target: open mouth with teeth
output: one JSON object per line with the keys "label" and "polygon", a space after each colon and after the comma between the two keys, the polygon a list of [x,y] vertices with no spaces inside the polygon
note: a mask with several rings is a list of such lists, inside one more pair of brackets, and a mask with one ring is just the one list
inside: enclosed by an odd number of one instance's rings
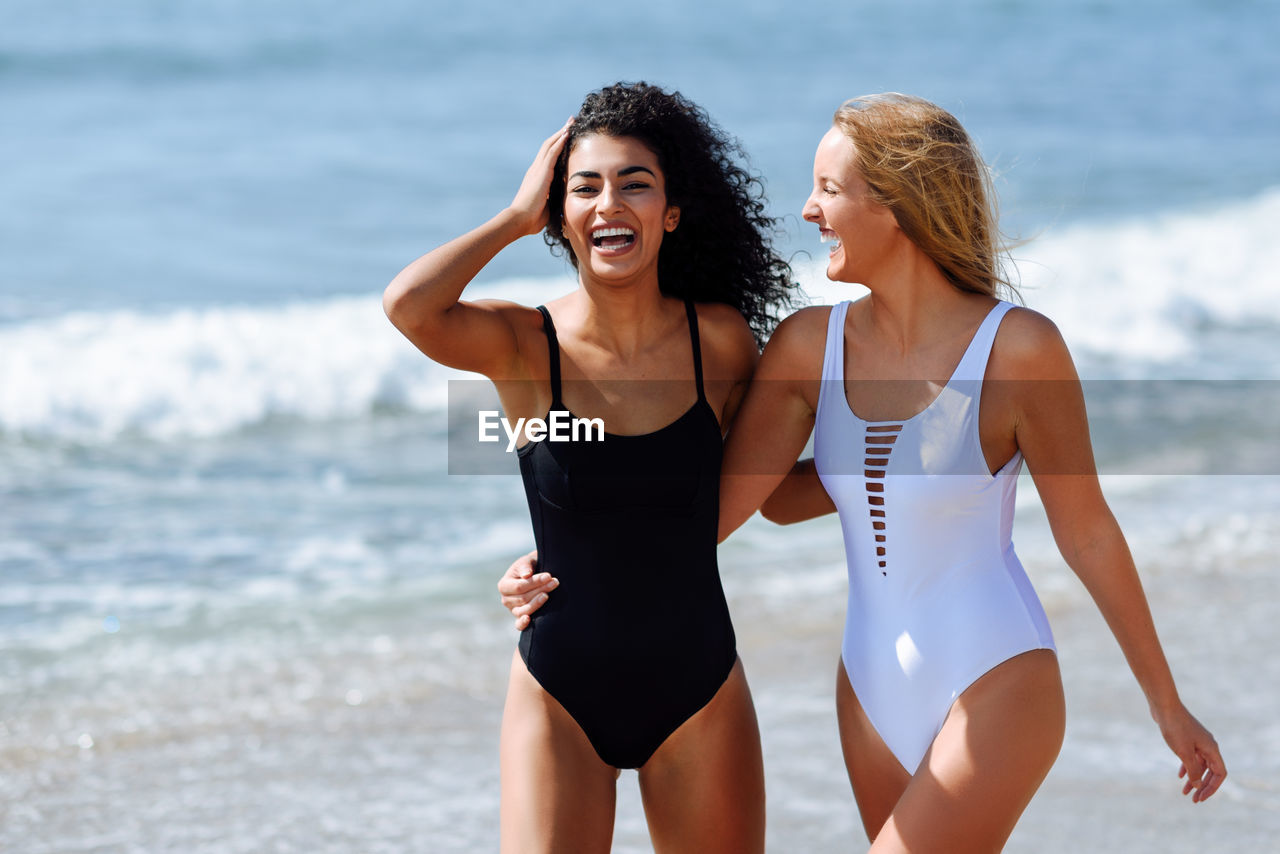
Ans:
{"label": "open mouth with teeth", "polygon": [[840,248],[841,242],[839,237],[834,231],[827,229],[820,229],[820,242],[825,244],[830,243],[832,244],[830,251],[833,252]]}
{"label": "open mouth with teeth", "polygon": [[598,229],[591,234],[591,241],[595,247],[605,249],[620,249],[629,246],[635,242],[635,231],[626,227],[609,227]]}

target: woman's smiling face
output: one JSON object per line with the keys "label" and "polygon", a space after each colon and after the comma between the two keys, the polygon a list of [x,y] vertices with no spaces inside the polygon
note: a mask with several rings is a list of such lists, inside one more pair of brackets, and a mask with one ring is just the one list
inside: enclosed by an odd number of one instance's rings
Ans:
{"label": "woman's smiling face", "polygon": [[827,277],[836,281],[865,283],[874,275],[878,262],[889,248],[899,228],[892,211],[875,200],[858,166],[857,153],[852,143],[838,128],[832,128],[822,139],[815,154],[813,190],[803,209],[803,218],[818,225],[823,242],[833,242],[828,261]]}
{"label": "woman's smiling face", "polygon": [[567,160],[563,231],[572,246],[581,276],[612,281],[656,273],[658,254],[664,234],[677,226],[680,211],[667,203],[664,176],[655,153],[636,138],[589,134],[576,140]]}

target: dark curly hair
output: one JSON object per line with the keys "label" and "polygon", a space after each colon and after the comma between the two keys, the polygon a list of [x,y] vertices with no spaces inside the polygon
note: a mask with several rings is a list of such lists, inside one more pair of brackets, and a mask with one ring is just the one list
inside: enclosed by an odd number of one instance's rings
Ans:
{"label": "dark curly hair", "polygon": [[676,298],[725,303],[739,309],[751,328],[760,345],[778,322],[781,309],[792,306],[794,283],[790,266],[773,251],[770,238],[779,230],[778,220],[766,214],[762,180],[744,169],[746,156],[737,141],[727,136],[702,109],[680,95],[642,82],[619,83],[588,94],[578,112],[557,165],[548,200],[549,219],[543,238],[554,252],[565,254],[577,268],[577,260],[561,228],[568,157],[577,139],[592,134],[635,138],[655,153],[664,175],[668,203],[680,207],[679,227],[664,236],[657,261],[661,292]]}

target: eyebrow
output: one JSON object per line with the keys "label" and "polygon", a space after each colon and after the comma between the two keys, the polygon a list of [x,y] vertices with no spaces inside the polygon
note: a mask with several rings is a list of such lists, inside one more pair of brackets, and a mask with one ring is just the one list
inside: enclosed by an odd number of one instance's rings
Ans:
{"label": "eyebrow", "polygon": [[[622,177],[641,172],[649,174],[656,179],[656,175],[651,170],[646,167],[638,165],[635,165],[619,169],[616,176]],[[581,170],[572,174],[569,178],[575,178],[580,177],[590,179],[600,179],[602,176],[597,172],[586,170]]]}

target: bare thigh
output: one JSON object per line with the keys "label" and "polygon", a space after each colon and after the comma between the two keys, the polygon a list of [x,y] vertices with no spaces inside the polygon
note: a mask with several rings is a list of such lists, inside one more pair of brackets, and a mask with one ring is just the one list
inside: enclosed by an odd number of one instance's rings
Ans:
{"label": "bare thigh", "polygon": [[874,840],[888,819],[911,780],[911,775],[889,749],[865,713],[850,683],[842,660],[838,666],[836,685],[837,716],[842,749],[848,775],[868,840]]}
{"label": "bare thigh", "polygon": [[1000,852],[1021,814],[1050,769],[1060,750],[1065,726],[1065,705],[1056,654],[1048,650],[1034,650],[1009,659],[974,682],[954,703],[940,731],[872,845],[871,852]]}
{"label": "bare thigh", "polygon": [[591,854],[610,851],[615,811],[617,770],[601,760],[577,723],[534,679],[517,653],[513,659],[501,731],[501,854],[537,854],[545,853]]}
{"label": "bare thigh", "polygon": [[744,854],[764,851],[765,821],[764,775],[757,719],[740,659],[713,699],[671,735],[638,772],[641,792],[655,854],[674,854],[678,852]]}

